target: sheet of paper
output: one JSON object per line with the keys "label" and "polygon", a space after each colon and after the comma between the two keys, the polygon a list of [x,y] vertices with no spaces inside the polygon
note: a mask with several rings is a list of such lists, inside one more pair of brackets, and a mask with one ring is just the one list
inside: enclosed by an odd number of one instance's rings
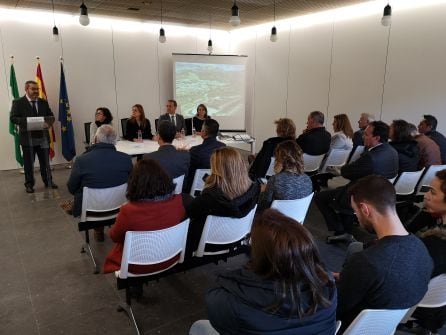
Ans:
{"label": "sheet of paper", "polygon": [[27,117],[27,129],[28,131],[39,130],[43,130],[44,126],[44,117]]}

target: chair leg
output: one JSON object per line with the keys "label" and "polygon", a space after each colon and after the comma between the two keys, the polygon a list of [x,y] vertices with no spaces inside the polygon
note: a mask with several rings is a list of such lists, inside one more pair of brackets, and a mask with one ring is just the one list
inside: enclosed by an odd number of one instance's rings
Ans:
{"label": "chair leg", "polygon": [[141,332],[135,318],[133,311],[131,307],[131,300],[130,287],[126,287],[126,302],[122,302],[118,305],[117,310],[119,312],[125,312],[127,316],[128,316],[134,327],[137,335],[141,335]]}
{"label": "chair leg", "polygon": [[89,232],[87,229],[85,232],[85,242],[82,247],[81,249],[81,253],[87,253],[91,260],[93,264],[94,270],[94,274],[99,274],[99,268],[96,262],[89,244]]}

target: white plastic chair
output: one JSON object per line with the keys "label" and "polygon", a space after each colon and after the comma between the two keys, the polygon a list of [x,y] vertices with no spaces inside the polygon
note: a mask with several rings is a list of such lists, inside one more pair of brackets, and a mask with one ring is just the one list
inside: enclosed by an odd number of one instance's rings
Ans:
{"label": "white plastic chair", "polygon": [[178,177],[173,179],[173,183],[176,185],[175,188],[175,194],[180,194],[182,193],[182,189],[184,181],[185,175],[182,175]]}
{"label": "white plastic chair", "polygon": [[228,253],[228,249],[212,252],[206,252],[205,247],[207,243],[221,245],[233,243],[242,240],[250,231],[257,205],[243,218],[233,218],[208,215],[205,223],[198,247],[194,254],[197,257],[202,257],[205,255],[212,255]]}
{"label": "white plastic chair", "polygon": [[[141,334],[133,312],[131,305],[130,283],[122,284],[123,281],[127,281],[130,278],[152,276],[165,271],[184,261],[185,250],[188,230],[190,219],[186,220],[172,227],[160,230],[150,231],[126,231],[120,270],[115,272],[115,275],[121,283],[121,285],[125,285],[126,289],[126,299],[125,303],[120,303],[118,310],[126,312],[132,322],[137,334]],[[173,258],[179,254],[178,260],[168,267],[159,271],[141,274],[133,274],[128,271],[129,264],[136,265],[153,265],[162,263]]]}
{"label": "white plastic chair", "polygon": [[395,180],[397,179],[398,175],[396,175],[396,176],[392,178],[388,178],[388,181],[392,184],[394,184]]}
{"label": "white plastic chair", "polygon": [[314,194],[314,192],[306,197],[300,199],[290,200],[274,200],[271,205],[271,208],[275,208],[283,214],[295,220],[301,224],[303,224],[310,205]]}
{"label": "white plastic chair", "polygon": [[310,173],[318,171],[320,167],[325,156],[324,154],[320,155],[313,155],[305,154],[304,152],[303,156],[304,168],[304,172],[306,173]]}
{"label": "white plastic chair", "polygon": [[409,309],[383,310],[377,310],[367,309],[361,311],[359,315],[356,317],[343,334],[346,335],[390,335],[394,334],[397,326]]}
{"label": "white plastic chair", "polygon": [[275,157],[271,157],[271,161],[269,165],[268,169],[265,176],[273,176],[275,174],[274,167],[275,161]]}
{"label": "white plastic chair", "polygon": [[361,155],[364,152],[365,148],[364,146],[357,146],[351,157],[349,161],[349,163],[351,163],[357,160]]}
{"label": "white plastic chair", "polygon": [[420,194],[426,193],[422,191],[423,186],[424,187],[428,187],[433,179],[434,179],[436,173],[439,171],[446,169],[446,165],[431,165],[426,171],[424,175],[422,177],[418,185],[417,186],[417,194],[422,193]]}
{"label": "white plastic chair", "polygon": [[197,169],[195,173],[190,193],[191,196],[195,197],[197,195],[196,191],[198,194],[203,190],[205,182],[204,183],[203,178],[205,174],[209,174],[209,176],[211,172],[210,169]]}
{"label": "white plastic chair", "polygon": [[99,273],[99,269],[96,262],[90,247],[89,230],[91,229],[113,224],[119,212],[120,207],[127,202],[126,195],[127,185],[126,183],[115,187],[98,189],[85,187],[83,188],[82,203],[82,210],[80,220],[78,224],[79,231],[85,231],[85,242],[81,250],[82,253],[87,252],[93,264],[95,274]]}
{"label": "white plastic chair", "polygon": [[333,168],[340,168],[346,164],[348,158],[351,151],[352,150],[336,149],[331,149],[320,172],[322,173],[326,172],[326,171],[328,167]]}
{"label": "white plastic chair", "polygon": [[397,195],[409,195],[415,192],[415,190],[416,186],[422,175],[424,171],[424,167],[423,169],[418,171],[412,172],[403,172],[399,175],[398,179],[394,185],[396,192]]}

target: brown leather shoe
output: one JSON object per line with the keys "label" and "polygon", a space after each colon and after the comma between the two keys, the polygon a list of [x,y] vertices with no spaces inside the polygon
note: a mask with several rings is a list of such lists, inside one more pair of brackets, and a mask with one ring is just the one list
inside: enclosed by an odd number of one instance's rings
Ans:
{"label": "brown leather shoe", "polygon": [[94,234],[95,240],[99,242],[103,242],[105,238],[104,233],[104,228],[102,227],[100,228],[95,228],[94,230]]}

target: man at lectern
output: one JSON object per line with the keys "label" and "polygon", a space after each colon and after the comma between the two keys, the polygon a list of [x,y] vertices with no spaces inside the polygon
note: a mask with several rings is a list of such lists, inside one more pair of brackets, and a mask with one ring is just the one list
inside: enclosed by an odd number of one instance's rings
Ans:
{"label": "man at lectern", "polygon": [[54,122],[54,116],[49,106],[47,101],[39,98],[39,91],[38,84],[34,81],[27,81],[25,84],[25,96],[13,101],[10,117],[11,122],[20,126],[19,127],[20,143],[22,147],[24,161],[25,181],[26,193],[33,193],[35,181],[34,174],[34,161],[36,153],[39,160],[41,176],[46,188],[56,189],[57,185],[53,183],[49,163],[49,146],[50,142],[48,129]]}

